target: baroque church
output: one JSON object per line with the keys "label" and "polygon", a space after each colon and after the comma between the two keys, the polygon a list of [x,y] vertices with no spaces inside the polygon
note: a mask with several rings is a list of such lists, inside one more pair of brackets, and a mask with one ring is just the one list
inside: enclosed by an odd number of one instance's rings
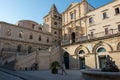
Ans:
{"label": "baroque church", "polygon": [[60,44],[62,25],[61,26],[62,22],[61,14],[57,11],[57,9],[55,5],[53,5],[50,10],[48,14],[44,17],[44,21],[43,25],[39,24],[36,22],[29,20],[21,20],[16,23],[18,24],[11,24],[4,22],[0,22],[0,59],[0,65],[4,67],[6,67],[3,65],[7,65],[9,64],[8,68],[11,67],[15,69],[16,70],[32,70],[36,65],[38,70],[43,69],[48,69],[50,68],[50,64],[54,61],[56,61],[60,62]]}
{"label": "baroque church", "polygon": [[44,17],[44,21],[43,25],[39,24],[36,22],[29,20],[21,20],[16,23],[18,24],[12,24],[4,22],[0,22],[0,66],[11,64],[8,66],[12,66],[15,70],[30,70],[34,69],[35,66],[37,66],[37,70],[50,69],[50,65],[53,61],[57,61],[60,63],[64,61],[66,69],[90,69],[88,68],[96,69],[100,69],[105,67],[106,61],[106,56],[110,56],[113,61],[115,61],[116,65],[120,68],[120,58],[119,60],[120,54],[120,18],[120,0],[114,0],[109,3],[102,6],[98,8],[95,8],[85,0],[80,1],[82,2],[71,3],[67,9],[63,12],[59,13],[55,5],[52,6],[48,14]]}

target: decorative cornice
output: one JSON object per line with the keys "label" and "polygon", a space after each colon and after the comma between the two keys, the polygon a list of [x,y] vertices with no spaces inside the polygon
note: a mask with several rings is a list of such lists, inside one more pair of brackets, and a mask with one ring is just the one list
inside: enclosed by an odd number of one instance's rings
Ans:
{"label": "decorative cornice", "polygon": [[0,22],[0,24],[5,24],[10,25],[14,27],[25,29],[27,30],[36,32],[48,35],[52,35],[53,34],[42,32],[44,31],[39,31],[30,29],[25,27],[19,26],[12,24],[4,22]]}
{"label": "decorative cornice", "polygon": [[4,40],[13,41],[25,43],[27,43],[39,45],[51,46],[53,44],[46,44],[34,42],[25,41],[21,40],[18,40],[6,38],[0,37],[0,40]]}

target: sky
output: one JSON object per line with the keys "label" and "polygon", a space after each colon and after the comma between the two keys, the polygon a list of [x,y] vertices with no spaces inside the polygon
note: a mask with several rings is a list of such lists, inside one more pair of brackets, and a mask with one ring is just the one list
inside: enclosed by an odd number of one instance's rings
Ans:
{"label": "sky", "polygon": [[[21,20],[31,20],[36,22],[40,24],[44,23],[43,22],[43,17],[49,13],[47,12],[49,12],[52,5],[55,4],[59,12],[61,13],[66,10],[69,5],[73,2],[81,2],[81,0],[0,0],[0,21],[2,21],[14,24],[18,21]],[[97,8],[112,1],[113,0],[87,0],[90,4],[96,8]]]}

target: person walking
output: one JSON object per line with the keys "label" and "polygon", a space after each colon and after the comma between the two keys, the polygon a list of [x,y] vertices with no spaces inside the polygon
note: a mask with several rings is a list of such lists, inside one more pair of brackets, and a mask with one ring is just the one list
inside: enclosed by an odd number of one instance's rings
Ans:
{"label": "person walking", "polygon": [[65,70],[65,65],[63,61],[61,67],[62,72],[62,76],[63,74],[67,75],[67,72]]}

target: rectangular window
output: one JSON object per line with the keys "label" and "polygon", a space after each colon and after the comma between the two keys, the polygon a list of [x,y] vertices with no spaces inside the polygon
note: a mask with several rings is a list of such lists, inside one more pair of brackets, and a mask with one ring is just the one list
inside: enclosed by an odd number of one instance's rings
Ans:
{"label": "rectangular window", "polygon": [[42,30],[42,28],[40,27],[37,28],[40,30]]}
{"label": "rectangular window", "polygon": [[119,8],[115,8],[115,13],[116,15],[120,13],[120,12]]}
{"label": "rectangular window", "polygon": [[108,35],[108,28],[105,28],[105,35]]}
{"label": "rectangular window", "polygon": [[118,32],[120,32],[120,23],[118,26]]}
{"label": "rectangular window", "polygon": [[71,19],[75,19],[75,14],[74,13],[70,13]]}
{"label": "rectangular window", "polygon": [[32,29],[34,29],[35,24],[32,24]]}
{"label": "rectangular window", "polygon": [[93,37],[93,32],[91,32],[91,37]]}
{"label": "rectangular window", "polygon": [[89,21],[90,24],[93,23],[93,17],[91,17],[90,16]]}
{"label": "rectangular window", "polygon": [[107,17],[107,13],[105,11],[103,14],[103,19],[106,19]]}

